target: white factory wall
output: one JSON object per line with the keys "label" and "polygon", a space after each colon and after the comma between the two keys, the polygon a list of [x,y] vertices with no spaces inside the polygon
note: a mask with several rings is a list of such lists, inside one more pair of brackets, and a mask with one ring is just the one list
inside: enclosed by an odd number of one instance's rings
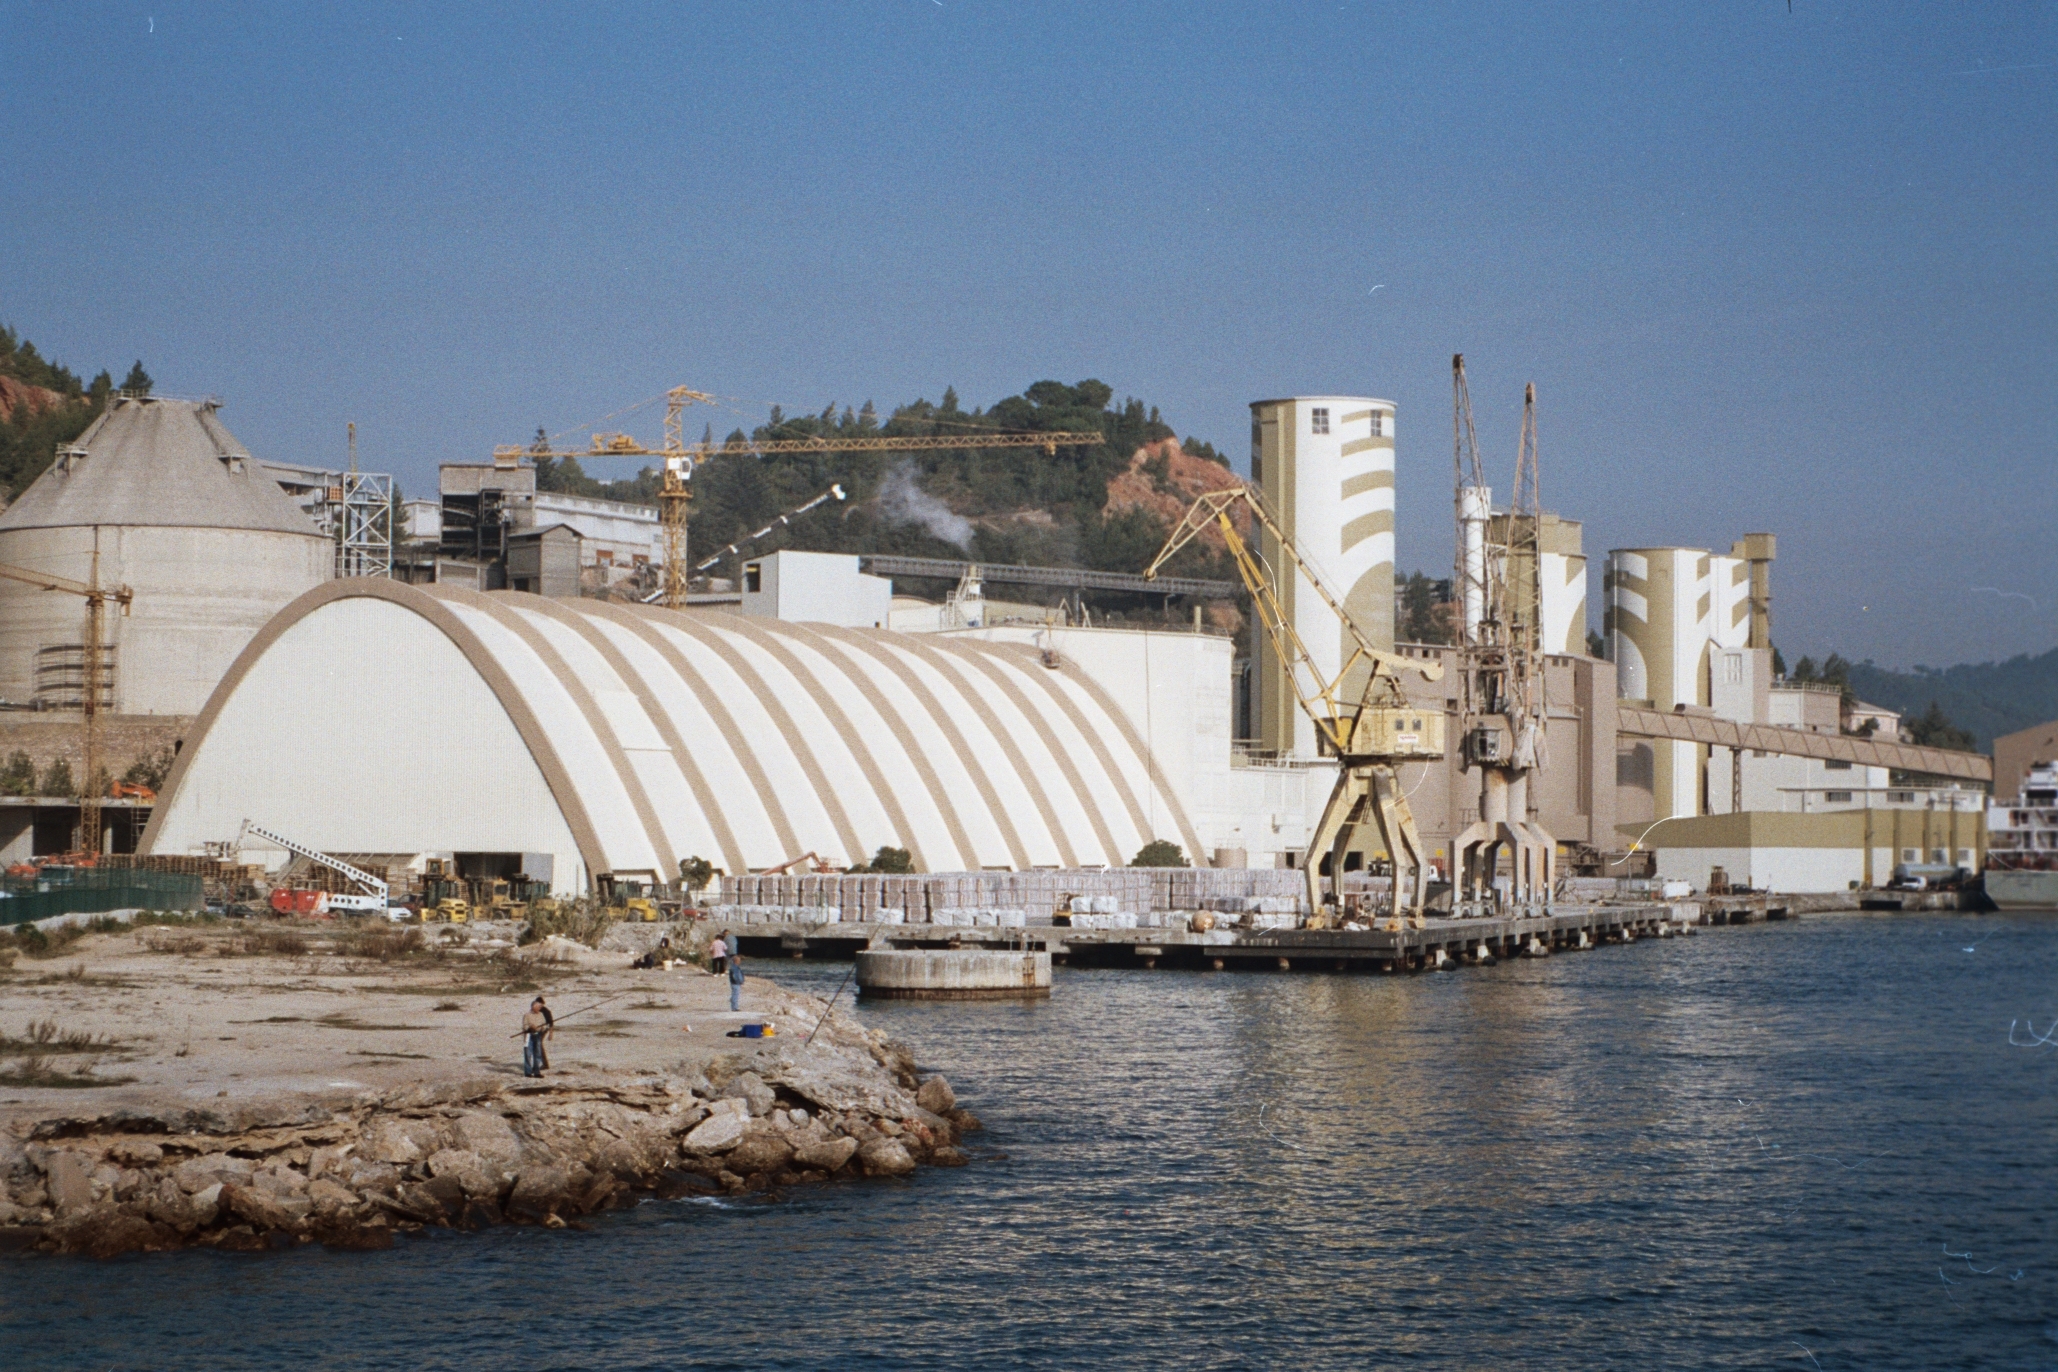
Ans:
{"label": "white factory wall", "polygon": [[892,617],[892,580],[862,573],[858,556],[782,550],[745,563],[741,595],[742,613],[753,617],[864,628],[887,627]]}
{"label": "white factory wall", "polygon": [[[1785,847],[1760,846],[1723,848],[1663,847],[1655,852],[1655,874],[1659,879],[1688,881],[1697,890],[1705,890],[1712,868],[1721,865],[1730,883],[1783,894],[1816,894],[1848,890],[1865,877],[1865,857],[1863,848]],[[1873,857],[1874,882],[1883,882],[1896,860],[1890,847],[1875,847]]]}
{"label": "white factory wall", "polygon": [[[301,593],[330,579],[333,571],[333,547],[321,538],[255,530],[108,525],[98,529],[101,585],[131,587],[135,599],[126,617],[109,607],[106,640],[116,646],[115,710],[132,714],[189,715],[197,713],[239,652],[278,609]],[[84,600],[0,581],[0,698],[26,702],[34,695],[34,665],[38,648],[84,643]],[[75,526],[0,530],[0,561],[84,582],[91,577],[95,529]]]}
{"label": "white factory wall", "polygon": [[[365,580],[332,584],[284,610],[216,700],[217,723],[196,726],[144,845],[167,853],[213,837],[227,801],[209,777],[241,776],[238,804],[306,822],[321,843],[343,851],[563,852],[534,834],[544,812],[573,837],[584,874],[675,873],[680,859],[698,854],[733,872],[765,868],[810,851],[839,866],[866,859],[880,846],[907,847],[921,870],[1121,865],[1154,836],[1202,851],[1196,831],[1144,737],[1103,689],[1076,665],[1050,669],[1026,646],[778,621]],[[308,780],[306,722],[328,707],[327,688],[294,685],[329,679],[331,659],[350,659],[349,688],[381,712],[404,700],[410,722],[498,716],[497,748],[532,759],[547,794],[503,784],[475,767],[385,790],[363,804]],[[365,631],[361,620],[414,619],[411,637]],[[435,757],[435,725],[423,725],[404,756]],[[417,662],[412,639],[439,635],[453,647]],[[244,729],[250,719],[292,718],[298,728]],[[447,833],[458,811],[469,826],[460,842]]]}
{"label": "white factory wall", "polygon": [[663,539],[657,511],[648,507],[601,499],[539,491],[534,495],[530,527],[540,528],[562,523],[578,531],[582,537],[581,558],[584,565],[593,565],[605,551],[617,565],[632,566],[638,558],[653,563],[663,562]]}
{"label": "white factory wall", "polygon": [[[572,894],[584,884],[579,851],[538,766],[488,686],[444,633],[409,609],[378,599],[349,599],[327,606],[319,619],[300,619],[253,659],[240,680],[225,681],[210,718],[194,729],[177,778],[152,822],[150,852],[197,855],[207,842],[234,839],[245,819],[322,850],[336,852],[519,851],[552,853],[559,894]],[[404,776],[395,772],[394,759],[405,759]]]}

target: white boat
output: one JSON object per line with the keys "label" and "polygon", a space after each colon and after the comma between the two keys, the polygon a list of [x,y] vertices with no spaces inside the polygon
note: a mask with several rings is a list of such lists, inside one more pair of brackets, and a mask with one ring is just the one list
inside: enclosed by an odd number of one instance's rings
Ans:
{"label": "white boat", "polygon": [[1988,855],[1982,878],[1986,897],[2002,910],[2058,910],[2058,762],[2038,762],[2025,774],[2019,798],[1993,801],[1988,812]]}

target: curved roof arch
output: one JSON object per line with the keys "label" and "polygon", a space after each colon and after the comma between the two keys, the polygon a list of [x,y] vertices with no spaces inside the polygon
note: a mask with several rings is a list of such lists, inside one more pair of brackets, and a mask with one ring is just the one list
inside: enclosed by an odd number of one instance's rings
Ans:
{"label": "curved roof arch", "polygon": [[[833,862],[860,863],[880,846],[906,847],[921,871],[1121,864],[1151,839],[1168,836],[1199,852],[1193,826],[1141,736],[1107,694],[1072,665],[1049,666],[1024,646],[612,604],[364,580],[329,583],[292,602],[250,643],[196,720],[142,842],[146,852],[188,852],[247,818],[292,817],[298,840],[347,852],[517,851],[514,835],[564,835],[562,864],[588,873],[676,873],[681,858],[706,855],[731,872],[768,868],[810,850]],[[407,742],[410,781],[359,796],[346,776],[329,779],[321,807],[266,788],[292,786],[303,761],[271,720],[309,717],[352,737],[385,731]],[[458,711],[485,712],[486,743],[468,733],[467,758],[449,758],[440,731]],[[502,778],[495,791],[464,787],[467,768]],[[222,781],[247,777],[240,795]]]}

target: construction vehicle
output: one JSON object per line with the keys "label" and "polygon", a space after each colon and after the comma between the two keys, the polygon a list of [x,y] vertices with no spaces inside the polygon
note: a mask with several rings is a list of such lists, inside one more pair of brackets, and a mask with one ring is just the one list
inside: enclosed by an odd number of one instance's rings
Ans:
{"label": "construction vehicle", "polygon": [[99,858],[102,844],[102,815],[97,717],[103,703],[113,704],[112,661],[103,670],[106,606],[112,600],[126,617],[134,596],[126,584],[109,590],[99,584],[99,528],[95,527],[89,581],[85,583],[0,563],[0,576],[42,589],[78,596],[86,600],[85,629],[82,656],[81,704],[83,744],[83,776],[79,779],[80,819],[73,846],[82,861],[89,865]]}
{"label": "construction vehicle", "polygon": [[[1436,663],[1397,656],[1377,649],[1311,559],[1296,545],[1253,486],[1239,486],[1200,495],[1143,575],[1150,580],[1186,545],[1210,528],[1217,530],[1232,558],[1304,712],[1314,724],[1320,752],[1339,761],[1338,777],[1308,848],[1304,864],[1310,911],[1318,927],[1341,918],[1347,853],[1368,854],[1359,841],[1362,830],[1375,830],[1393,869],[1393,928],[1405,922],[1421,928],[1427,897],[1428,864],[1424,844],[1397,778],[1399,764],[1440,759],[1444,754],[1444,715],[1440,701],[1426,707],[1409,702],[1399,683],[1399,673],[1412,672],[1429,682],[1441,679],[1443,669]],[[1240,504],[1277,544],[1284,559],[1312,586],[1346,631],[1353,649],[1333,675],[1323,672],[1285,611],[1273,573],[1239,534],[1230,512]],[[1322,858],[1327,857],[1334,893],[1323,891]]]}
{"label": "construction vehicle", "polygon": [[420,919],[422,923],[439,922],[459,924],[468,922],[472,917],[472,907],[466,900],[455,897],[445,897],[431,904],[425,900],[421,908]]}
{"label": "construction vehicle", "polygon": [[1033,446],[1054,454],[1059,447],[1100,445],[1107,440],[1101,432],[1011,432],[975,430],[963,435],[889,436],[773,440],[734,444],[684,443],[682,413],[690,403],[718,404],[718,397],[680,385],[667,391],[662,447],[653,451],[626,433],[595,433],[586,450],[559,450],[546,444],[497,446],[493,453],[496,465],[515,465],[524,458],[583,459],[619,456],[659,457],[663,462],[658,502],[664,541],[664,580],[660,597],[667,608],[685,609],[688,589],[687,512],[691,497],[688,485],[697,463],[721,455],[758,456],[781,454],[874,451],[897,452]]}
{"label": "construction vehicle", "polygon": [[146,803],[154,803],[156,796],[154,789],[146,785],[121,781],[117,781],[110,786],[110,799],[131,799]]}
{"label": "construction vehicle", "polygon": [[386,882],[368,872],[263,828],[245,819],[230,851],[239,851],[246,836],[254,836],[286,851],[333,870],[361,888],[361,893],[326,893],[325,907],[329,910],[386,913],[389,905],[389,888]]}
{"label": "construction vehicle", "polygon": [[644,882],[605,876],[600,879],[603,909],[612,917],[633,922],[657,922],[661,916],[653,888],[647,887]]}

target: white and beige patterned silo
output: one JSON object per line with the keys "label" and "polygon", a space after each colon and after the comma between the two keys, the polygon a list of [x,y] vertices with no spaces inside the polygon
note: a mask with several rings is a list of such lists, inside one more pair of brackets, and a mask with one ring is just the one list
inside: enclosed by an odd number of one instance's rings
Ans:
{"label": "white and beige patterned silo", "polygon": [[[1663,547],[1610,550],[1605,570],[1605,629],[1622,699],[1648,701],[1663,711],[1680,705],[1707,706],[1711,700],[1710,660],[1712,649],[1744,647],[1750,632],[1749,564],[1736,557],[1715,555],[1698,548]],[[1702,814],[1707,747],[1681,741],[1652,741],[1655,814],[1659,817]]]}
{"label": "white and beige patterned silo", "polygon": [[[1395,544],[1395,407],[1391,401],[1345,396],[1301,396],[1252,403],[1252,477],[1290,538],[1339,594],[1367,637],[1382,651],[1392,647]],[[1266,636],[1258,635],[1255,712],[1260,747],[1311,758],[1317,752],[1313,725],[1300,709],[1286,669]],[[1347,634],[1304,576],[1287,574],[1288,563],[1272,539],[1261,536],[1259,550],[1280,577],[1283,606],[1325,677],[1334,677],[1351,650]],[[1362,690],[1362,678],[1346,683],[1351,691]]]}

